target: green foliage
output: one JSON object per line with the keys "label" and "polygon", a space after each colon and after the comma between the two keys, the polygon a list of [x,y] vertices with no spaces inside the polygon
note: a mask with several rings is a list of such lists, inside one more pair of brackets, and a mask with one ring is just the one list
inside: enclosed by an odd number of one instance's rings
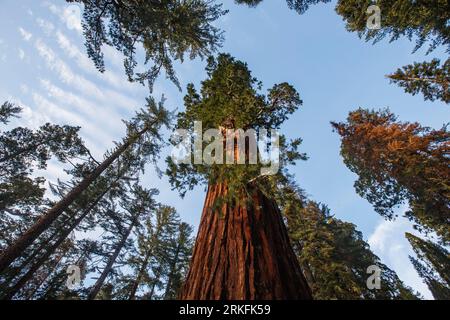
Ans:
{"label": "green foliage", "polygon": [[448,154],[448,145],[450,137],[446,127],[439,130],[433,130],[416,123],[406,123],[398,122],[395,116],[389,110],[371,111],[364,109],[359,109],[350,113],[346,123],[331,123],[341,137],[341,153],[348,168],[359,176],[355,184],[356,192],[373,204],[376,211],[388,219],[394,218],[394,209],[405,201],[409,203],[410,209],[406,214],[407,218],[416,223],[418,228],[424,231],[434,230],[441,237],[443,242],[449,241],[450,237],[448,220],[450,215],[449,201],[450,197],[448,182],[450,178],[450,170]]}
{"label": "green foliage", "polygon": [[423,94],[425,100],[435,101],[436,100],[440,100],[446,103],[450,103],[450,59],[447,59],[444,64],[440,67],[440,60],[434,58],[431,62],[413,63],[415,64],[405,66],[388,76],[391,80],[391,82],[396,84],[405,89],[405,92],[415,95],[419,93]]}
{"label": "green foliage", "polygon": [[0,107],[0,121],[1,123],[6,124],[9,122],[11,117],[19,117],[17,116],[22,110],[22,108],[13,104],[9,102],[4,102]]}
{"label": "green foliage", "polygon": [[[194,138],[194,121],[202,121],[202,134],[209,129],[219,129],[223,132],[228,129],[232,130],[241,129],[245,130],[252,129],[258,134],[264,129],[278,129],[302,103],[298,93],[292,86],[287,83],[278,84],[269,89],[267,96],[262,93],[262,84],[253,76],[245,63],[237,60],[227,54],[222,54],[215,58],[209,58],[206,69],[208,78],[202,82],[200,92],[195,89],[193,84],[188,84],[187,93],[184,99],[186,110],[178,114],[176,129],[184,129]],[[230,199],[245,190],[248,182],[259,180],[261,168],[266,165],[260,161],[256,164],[249,164],[247,160],[244,164],[194,164],[192,153],[191,158],[191,164],[175,163],[171,158],[167,158],[168,166],[167,173],[173,187],[183,195],[199,183],[213,183],[221,181],[227,181]],[[297,150],[302,140],[297,139],[288,143],[284,137],[280,136],[280,174],[284,173],[287,165],[294,164],[296,160],[307,158]],[[202,141],[202,151],[208,145],[209,141]]]}
{"label": "green foliage", "polygon": [[[413,293],[411,288],[405,286],[395,273],[382,263],[378,257],[370,250],[369,246],[363,239],[362,233],[356,230],[355,225],[341,221],[330,214],[330,210],[326,206],[307,200],[302,191],[292,183],[287,183],[278,191],[281,195],[278,201],[286,220],[291,242],[296,253],[305,276],[313,293],[314,299],[418,299],[417,294]],[[367,285],[368,274],[367,267],[377,265],[381,270],[381,290],[368,290]]]}
{"label": "green foliage", "polygon": [[[314,5],[318,3],[327,3],[331,1],[332,0],[286,0],[287,3],[289,8],[296,11],[300,14],[304,13],[308,10],[310,5]],[[238,4],[243,4],[247,5],[251,7],[255,7],[263,1],[264,0],[236,0],[234,1]]]}
{"label": "green foliage", "polygon": [[[31,223],[40,209],[49,202],[44,196],[46,189],[42,187],[46,179],[33,176],[36,170],[46,169],[48,161],[53,157],[60,162],[65,163],[74,159],[86,156],[88,152],[78,134],[80,128],[65,125],[61,126],[48,123],[34,130],[23,127],[17,127],[8,131],[0,132],[0,209],[2,226],[0,243],[2,247],[10,243],[11,239],[23,232],[23,228]],[[17,117],[22,108],[7,102],[0,107],[1,121],[6,124],[12,116]]]}
{"label": "green foliage", "polygon": [[437,300],[450,300],[450,292],[449,287],[443,284],[441,280],[436,277],[432,270],[418,260],[410,256],[410,259],[414,267],[420,276],[424,281],[427,285],[433,296]]}
{"label": "green foliage", "polygon": [[417,259],[410,256],[411,261],[419,274],[428,286],[435,299],[441,299],[450,300],[450,272],[448,268],[450,264],[450,253],[445,248],[434,243],[428,240],[424,240],[407,232],[405,235],[417,256]]}
{"label": "green foliage", "polygon": [[168,249],[164,251],[169,266],[169,270],[164,296],[164,300],[174,300],[178,298],[185,278],[188,271],[194,244],[194,239],[192,235],[193,231],[192,227],[186,223],[183,222],[178,224],[176,232],[177,237],[172,237],[171,245]]}
{"label": "green foliage", "polygon": [[[354,32],[358,32],[360,36],[368,40],[378,41],[385,37],[390,37],[390,41],[394,41],[404,36],[411,40],[416,38],[416,50],[422,46],[425,42],[430,42],[429,52],[440,45],[450,47],[450,26],[447,24],[450,17],[450,3],[446,0],[424,1],[400,0],[379,0],[374,3],[370,0],[341,0],[337,2],[336,11],[345,21],[347,30]],[[366,12],[368,7],[375,4],[381,9],[381,29],[377,30],[371,30],[367,28],[367,20],[369,16]]]}
{"label": "green foliage", "polygon": [[[85,0],[66,0],[70,2],[78,2],[84,4],[83,23],[83,30],[86,41],[87,53],[102,73],[105,69],[102,46],[106,44],[112,46],[123,54],[125,69],[130,81],[147,82],[150,89],[162,68],[166,71],[167,77],[179,87],[180,85],[174,71],[173,64],[175,60],[183,60],[186,54],[191,59],[207,56],[216,50],[223,40],[222,33],[212,24],[220,17],[226,13],[221,7],[208,0],[176,0],[158,1],[137,0],[133,1]],[[135,72],[137,65],[137,51],[141,45],[145,52],[144,65],[152,64],[148,70],[143,72]]]}

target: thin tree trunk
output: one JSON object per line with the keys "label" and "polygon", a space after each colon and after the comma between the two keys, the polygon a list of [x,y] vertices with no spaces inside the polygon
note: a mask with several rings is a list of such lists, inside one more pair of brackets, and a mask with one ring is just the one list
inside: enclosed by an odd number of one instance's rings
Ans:
{"label": "thin tree trunk", "polygon": [[155,232],[152,236],[151,240],[151,244],[152,246],[148,251],[141,267],[130,291],[129,300],[134,300],[137,290],[145,271],[147,268],[150,258],[152,255],[157,242],[160,236],[161,231],[163,223],[164,222],[158,221]]}
{"label": "thin tree trunk", "polygon": [[180,246],[181,246],[180,241],[181,233],[178,239],[178,240],[178,241],[174,259],[170,267],[170,270],[168,278],[164,295],[164,300],[168,300],[169,296],[169,292],[170,288],[172,285],[172,280],[174,276],[176,267],[178,263],[179,258]]}
{"label": "thin tree trunk", "polygon": [[[34,288],[29,294],[26,299],[29,300],[31,300],[34,295],[37,291],[49,278],[52,273],[52,271],[51,270],[46,273],[46,274],[34,287]],[[62,259],[63,259],[64,255],[62,252],[57,258],[53,266],[52,266],[49,268],[55,269],[57,268]]]}
{"label": "thin tree trunk", "polygon": [[85,178],[57,203],[50,209],[31,227],[0,255],[0,274],[17,258],[21,255],[21,253],[39,237],[73,202],[84,191],[126,150],[142,136],[148,129],[145,128],[133,136],[128,138],[126,142],[119,147],[90,174]]}
{"label": "thin tree trunk", "polygon": [[[54,290],[59,287],[61,289],[62,285],[66,279],[66,270],[60,270],[49,282],[45,289],[45,293],[38,299],[41,300],[46,300],[53,291]],[[90,247],[86,248],[75,262],[74,264],[80,266],[84,259],[88,258],[92,247],[91,245]]]}
{"label": "thin tree trunk", "polygon": [[133,228],[137,222],[137,218],[135,218],[128,228],[125,234],[120,241],[116,247],[113,253],[108,260],[108,262],[95,284],[89,293],[87,299],[90,300],[94,300],[99,292],[102,286],[113,266],[119,254],[126,242]]}
{"label": "thin tree trunk", "polygon": [[87,209],[80,217],[76,219],[72,226],[66,230],[64,232],[58,240],[50,247],[48,249],[44,255],[34,264],[30,268],[19,280],[11,289],[7,290],[7,293],[1,299],[7,300],[12,299],[17,292],[31,279],[33,275],[49,258],[54,252],[64,241],[75,228],[81,221],[85,217],[86,217],[89,212]]}
{"label": "thin tree trunk", "polygon": [[46,252],[37,262],[33,264],[30,268],[19,280],[11,289],[7,290],[6,294],[1,299],[7,300],[12,299],[17,292],[30,280],[33,275],[48,259],[63,242],[70,234],[81,222],[97,205],[102,198],[107,194],[112,187],[109,187],[97,197],[93,203],[77,218],[67,230],[64,230],[59,239],[52,245],[48,248]]}
{"label": "thin tree trunk", "polygon": [[234,205],[226,203],[222,206],[221,210],[213,209],[217,199],[227,194],[227,185],[223,183],[209,186],[203,211],[189,272],[180,297],[184,300],[249,300],[260,299],[264,300],[281,299],[312,299],[310,290],[291,246],[281,213],[275,203],[267,198],[257,189],[250,190],[251,198],[243,197],[241,203]]}
{"label": "thin tree trunk", "polygon": [[127,299],[131,300],[134,300],[135,298],[136,293],[140,283],[145,271],[147,268],[152,252],[152,250],[148,250],[142,265],[141,266],[139,270],[138,275],[133,283],[132,287],[130,291],[129,298]]}

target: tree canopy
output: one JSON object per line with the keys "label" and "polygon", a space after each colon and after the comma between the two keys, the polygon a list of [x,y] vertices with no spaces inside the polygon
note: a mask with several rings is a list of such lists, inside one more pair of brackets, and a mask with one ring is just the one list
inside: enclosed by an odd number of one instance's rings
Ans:
{"label": "tree canopy", "polygon": [[[173,65],[175,60],[183,61],[186,55],[190,58],[209,56],[220,46],[223,40],[222,32],[212,24],[226,12],[221,7],[210,0],[185,0],[153,1],[142,0],[132,1],[114,0],[66,0],[70,2],[78,2],[84,4],[83,23],[83,30],[87,52],[97,68],[101,71],[105,70],[103,46],[108,45],[114,47],[124,55],[124,64],[126,73],[130,81],[137,81],[143,84],[147,83],[151,90],[155,80],[164,68],[167,77],[180,88]],[[138,48],[143,48],[145,56],[143,60],[144,65],[151,64],[147,71],[136,71],[139,57]]]}
{"label": "tree canopy", "polygon": [[435,130],[422,126],[418,123],[399,122],[394,114],[387,109],[379,111],[360,109],[349,113],[346,123],[339,123],[331,122],[333,127],[341,137],[341,154],[347,167],[359,176],[355,186],[356,192],[373,204],[376,211],[388,219],[394,218],[394,209],[406,201],[411,208],[405,213],[409,219],[416,223],[418,228],[425,231],[433,230],[446,242],[450,241],[449,224],[450,210],[449,205],[450,195],[448,185],[450,179],[449,152],[449,134],[446,126],[439,130]]}

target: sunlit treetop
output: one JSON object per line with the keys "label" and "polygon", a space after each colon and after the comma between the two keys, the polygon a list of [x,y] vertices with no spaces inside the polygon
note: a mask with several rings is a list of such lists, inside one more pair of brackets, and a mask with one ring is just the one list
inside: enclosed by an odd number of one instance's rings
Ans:
{"label": "sunlit treetop", "polygon": [[187,128],[193,125],[193,121],[202,121],[204,129],[224,127],[229,128],[253,129],[257,130],[262,128],[269,129],[278,129],[281,125],[303,103],[299,95],[293,86],[287,83],[277,84],[267,91],[267,96],[262,91],[262,83],[253,77],[246,63],[235,59],[227,54],[220,54],[217,59],[210,57],[206,69],[208,78],[201,83],[201,88],[198,93],[193,84],[188,84],[187,93],[184,99],[186,111],[179,114],[178,123],[178,128]]}

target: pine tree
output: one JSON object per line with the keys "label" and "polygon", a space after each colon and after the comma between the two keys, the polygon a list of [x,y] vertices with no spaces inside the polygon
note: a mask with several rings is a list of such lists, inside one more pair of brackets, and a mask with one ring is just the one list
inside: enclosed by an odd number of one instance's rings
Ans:
{"label": "pine tree", "polygon": [[[367,41],[377,42],[386,37],[390,37],[391,42],[405,36],[410,40],[416,39],[415,51],[426,43],[430,43],[428,54],[442,44],[450,52],[450,26],[448,22],[450,18],[450,5],[447,0],[425,1],[399,0],[380,0],[376,1],[368,0],[338,0],[335,10],[344,19],[348,31],[356,32]],[[450,98],[448,68],[448,60],[440,69],[438,60],[434,59],[430,62],[416,63],[403,67],[392,74],[388,76],[392,82],[397,84],[413,95],[422,92],[426,100],[434,101],[438,99],[448,103]],[[301,14],[305,13],[311,5],[330,2],[330,0],[287,0],[289,7]],[[380,28],[368,28],[367,23],[375,14],[368,9],[375,4],[380,10]],[[235,2],[240,4],[244,3],[252,7],[256,6],[263,0],[236,0]]]}
{"label": "pine tree", "polygon": [[179,221],[179,217],[174,208],[166,206],[160,206],[155,212],[155,219],[154,223],[148,219],[147,225],[143,233],[139,235],[138,246],[138,253],[131,258],[131,266],[135,268],[135,273],[131,280],[131,284],[127,299],[134,300],[139,289],[143,284],[149,291],[149,286],[153,286],[154,278],[151,274],[156,265],[164,263],[162,258],[170,248],[170,241],[174,236]]}
{"label": "pine tree", "polygon": [[[54,125],[47,123],[34,131],[24,127],[18,127],[0,133],[0,212],[5,212],[12,215],[19,216],[27,210],[33,210],[37,206],[42,205],[44,201],[44,190],[41,185],[46,181],[41,177],[32,178],[33,171],[40,169],[45,169],[49,160],[54,157],[63,164],[75,158],[85,156],[88,152],[82,140],[78,134],[80,127]],[[1,108],[2,122],[7,123],[12,116],[17,117],[22,108],[6,102]]]}
{"label": "pine tree", "polygon": [[186,223],[183,222],[178,225],[176,236],[172,241],[172,247],[166,251],[168,266],[169,267],[164,295],[164,300],[170,300],[177,299],[181,293],[183,283],[188,271],[193,248],[192,227]]}
{"label": "pine tree", "polygon": [[[369,246],[363,239],[361,232],[357,231],[353,224],[344,222],[334,217],[326,206],[307,199],[302,189],[298,187],[292,179],[286,179],[278,188],[277,200],[286,220],[290,239],[305,276],[312,291],[314,299],[403,299],[417,299],[418,295],[412,292],[411,288],[405,286],[395,273],[382,263],[378,257],[370,250]],[[381,270],[381,289],[369,290],[367,286],[367,268],[373,265],[378,266]]]}
{"label": "pine tree", "polygon": [[[154,81],[162,69],[166,70],[167,77],[180,87],[173,66],[174,59],[182,61],[186,55],[190,58],[209,56],[220,46],[223,40],[222,32],[213,25],[216,20],[227,12],[209,0],[189,0],[150,1],[144,0],[128,1],[118,0],[114,1],[104,0],[66,0],[70,2],[83,3],[83,29],[86,42],[87,53],[101,72],[105,70],[102,47],[104,44],[112,46],[123,54],[125,69],[130,81],[148,82],[149,88],[152,89]],[[145,52],[145,65],[151,61],[151,67],[147,71],[135,73],[137,63],[136,58],[138,45],[142,45]]]}
{"label": "pine tree", "polygon": [[158,104],[151,98],[147,98],[147,110],[142,109],[131,121],[126,122],[127,130],[127,135],[112,153],[107,156],[102,163],[98,164],[95,168],[46,212],[40,216],[38,220],[6,249],[0,254],[0,274],[28,247],[44,232],[46,231],[57,218],[61,216],[78,197],[115,162],[123,155],[129,153],[134,153],[134,161],[142,166],[149,160],[153,160],[157,157],[160,150],[162,141],[160,129],[163,125],[168,126],[169,116],[168,112],[163,108],[163,101]]}
{"label": "pine tree", "polygon": [[448,287],[434,274],[432,270],[415,258],[410,256],[410,260],[420,277],[422,278],[436,300],[450,300],[450,292]]}
{"label": "pine tree", "polygon": [[[190,269],[180,297],[184,299],[310,299],[310,292],[289,242],[288,235],[279,210],[274,201],[268,198],[263,191],[267,175],[261,174],[262,163],[250,164],[248,160],[251,156],[249,152],[237,152],[236,146],[227,151],[222,149],[224,144],[223,135],[218,134],[215,155],[230,153],[235,156],[234,164],[195,164],[177,163],[169,158],[167,171],[171,184],[183,193],[200,182],[208,182],[208,189]],[[293,87],[286,83],[278,84],[269,90],[267,97],[260,92],[262,84],[252,76],[246,64],[222,53],[217,59],[209,58],[206,70],[209,76],[203,83],[199,94],[190,83],[185,100],[186,111],[179,114],[177,128],[186,130],[193,135],[195,121],[202,121],[202,134],[208,129],[220,129],[222,133],[228,130],[253,129],[262,134],[263,129],[277,129],[297,109],[301,102],[299,95]],[[296,151],[301,140],[295,140],[289,145],[283,137],[280,141],[281,157],[278,176],[282,176],[286,169],[285,163],[293,163],[304,156]],[[237,161],[246,162],[237,166]],[[204,140],[202,146],[207,146]]]}
{"label": "pine tree", "polygon": [[377,30],[372,30],[367,27],[367,20],[369,16],[367,12],[368,7],[374,4],[371,0],[339,0],[335,11],[345,20],[348,31],[358,32],[360,36],[368,40],[378,41],[387,36],[392,41],[404,36],[410,39],[416,38],[417,42],[416,49],[420,48],[425,42],[430,41],[430,51],[440,45],[446,46],[450,49],[450,27],[447,22],[450,17],[450,5],[447,0],[425,1],[397,0],[380,0],[375,3],[381,10],[381,29]]}
{"label": "pine tree", "polygon": [[113,211],[109,211],[112,225],[117,227],[115,239],[111,241],[113,250],[108,256],[107,259],[106,264],[97,280],[90,290],[87,299],[91,300],[96,298],[102,287],[117,261],[120,253],[127,246],[127,241],[132,233],[133,229],[137,228],[142,220],[148,219],[153,213],[156,204],[153,198],[157,193],[157,189],[148,190],[144,189],[137,184],[132,190],[131,199],[123,199],[124,202],[122,206],[127,212],[127,214],[120,214]]}
{"label": "pine tree", "polygon": [[8,124],[10,120],[11,117],[18,117],[18,114],[22,111],[21,107],[9,102],[4,102],[0,107],[0,122],[4,124]]}
{"label": "pine tree", "polygon": [[[286,0],[287,4],[289,8],[296,11],[300,14],[304,13],[308,10],[310,5],[314,5],[318,3],[327,3],[331,1],[332,0]],[[251,7],[255,7],[263,1],[264,0],[236,0],[234,1],[238,4],[245,4]]]}
{"label": "pine tree", "polygon": [[441,299],[450,300],[450,273],[448,267],[450,264],[450,253],[444,248],[428,240],[426,241],[407,232],[405,235],[418,258],[409,257],[420,276],[422,277],[432,293],[435,299]]}
{"label": "pine tree", "polygon": [[405,92],[415,95],[419,93],[423,94],[425,100],[435,101],[436,100],[440,100],[446,103],[450,103],[450,59],[447,59],[444,64],[440,67],[440,60],[434,59],[430,62],[414,63],[414,64],[403,67],[392,74],[387,76],[391,79],[391,82],[397,84],[405,90]]}
{"label": "pine tree", "polygon": [[449,152],[449,134],[445,126],[439,130],[434,130],[424,127],[417,123],[398,122],[396,118],[389,110],[371,111],[364,109],[359,109],[350,113],[346,123],[331,123],[341,137],[341,153],[348,168],[359,176],[355,184],[356,192],[373,204],[376,211],[388,219],[394,218],[394,208],[407,201],[411,209],[404,214],[423,231],[434,230],[441,238],[444,244],[450,240],[449,225],[448,221],[450,213],[449,204],[450,197],[448,183],[450,179]]}

